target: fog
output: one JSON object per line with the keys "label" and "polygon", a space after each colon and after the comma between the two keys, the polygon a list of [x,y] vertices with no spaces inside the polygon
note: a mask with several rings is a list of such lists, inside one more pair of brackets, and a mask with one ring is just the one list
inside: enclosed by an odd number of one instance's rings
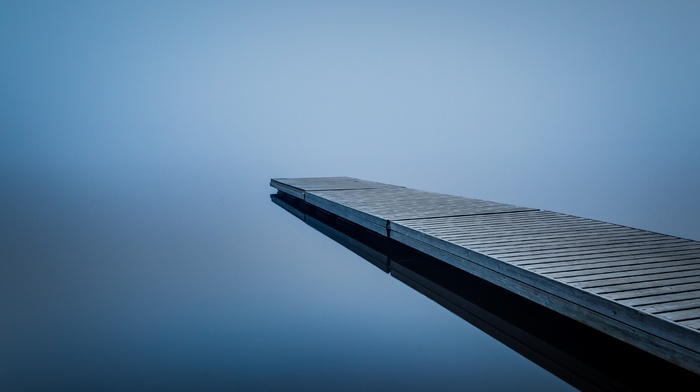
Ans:
{"label": "fog", "polygon": [[[239,364],[232,354],[246,338],[227,335],[243,319],[259,332],[261,341],[279,331],[263,317],[268,306],[295,300],[323,321],[317,290],[358,291],[349,275],[342,290],[328,276],[350,274],[340,262],[327,264],[323,255],[337,247],[269,203],[270,177],[346,176],[573,214],[700,241],[700,110],[700,5],[695,2],[589,2],[574,4],[551,2],[222,2],[113,2],[1,2],[0,9],[0,303],[9,328],[3,329],[0,377],[23,386],[36,369],[53,369],[70,352],[81,359],[46,380],[80,380],[86,366],[123,374],[150,366],[189,370],[193,365],[163,358],[209,357],[198,365],[205,379],[213,363]],[[136,342],[153,345],[152,356],[121,349]],[[220,343],[224,334],[230,342],[210,357],[206,347]],[[274,310],[274,322],[295,320],[280,308]],[[107,344],[111,363],[92,361]],[[192,339],[191,347],[172,346],[183,335]],[[303,266],[281,262],[286,257],[311,263]],[[357,303],[344,307],[359,312],[372,312]],[[261,360],[259,369],[286,367]],[[221,313],[227,300],[232,303],[228,314]],[[128,365],[138,358],[149,366]],[[285,286],[291,273],[297,286]]]}

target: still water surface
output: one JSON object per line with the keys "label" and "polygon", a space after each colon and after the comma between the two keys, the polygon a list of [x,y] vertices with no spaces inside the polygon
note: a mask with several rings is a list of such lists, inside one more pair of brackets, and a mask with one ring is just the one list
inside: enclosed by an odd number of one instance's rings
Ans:
{"label": "still water surface", "polygon": [[0,16],[0,379],[0,391],[309,390],[570,390],[568,385],[436,303],[362,259],[269,201],[271,177],[350,176],[590,217],[699,240],[700,159],[697,153],[700,91],[698,37],[698,4],[567,4],[440,2],[260,2],[69,2],[4,2]]}
{"label": "still water surface", "polygon": [[[230,179],[196,176],[186,179],[131,178],[131,187],[124,187],[123,180],[58,182],[30,181],[27,176],[11,179],[12,190],[3,197],[16,208],[5,213],[3,257],[14,262],[3,264],[2,306],[4,326],[0,334],[0,386],[6,391],[65,390],[397,390],[564,391],[573,389],[568,384],[306,224],[270,201],[269,177]],[[46,193],[33,189],[40,182]]]}

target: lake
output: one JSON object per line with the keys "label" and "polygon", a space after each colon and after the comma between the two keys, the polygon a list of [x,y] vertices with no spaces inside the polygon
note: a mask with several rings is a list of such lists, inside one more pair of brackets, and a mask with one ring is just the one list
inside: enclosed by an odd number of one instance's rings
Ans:
{"label": "lake", "polygon": [[[128,180],[133,188],[105,187],[98,184],[34,181],[15,179],[9,201],[16,208],[6,218],[14,230],[2,234],[10,246],[3,249],[15,263],[5,267],[2,293],[5,324],[0,339],[3,347],[0,380],[4,390],[327,390],[383,389],[388,390],[572,390],[567,383],[285,211],[270,201],[269,177],[235,182],[180,176],[178,182],[149,178]],[[48,192],[34,191],[40,185]]]}
{"label": "lake", "polygon": [[[570,214],[697,240],[700,236],[699,124],[700,76],[699,33],[699,4],[565,4],[505,2],[355,2],[260,2],[135,2],[103,3],[15,2],[0,11],[0,389],[9,391],[182,390],[507,390],[564,391],[573,389],[552,367],[473,325],[468,314],[446,307],[354,253],[272,202],[269,180],[275,177],[347,176]],[[399,266],[405,274],[435,272],[412,264]]]}

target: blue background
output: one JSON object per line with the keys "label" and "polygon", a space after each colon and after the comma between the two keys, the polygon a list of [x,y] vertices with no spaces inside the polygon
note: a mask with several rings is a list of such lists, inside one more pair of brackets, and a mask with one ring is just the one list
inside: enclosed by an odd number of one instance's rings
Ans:
{"label": "blue background", "polygon": [[0,1],[0,384],[11,390],[53,389],[58,386],[89,390],[113,387],[128,390],[223,388],[272,389],[381,387],[500,390],[507,387],[564,390],[568,386],[427,299],[369,265],[269,202],[271,177],[348,176],[572,214],[699,240],[700,196],[700,4],[692,1],[483,2],[417,1],[289,2],[157,1],[81,2]]}

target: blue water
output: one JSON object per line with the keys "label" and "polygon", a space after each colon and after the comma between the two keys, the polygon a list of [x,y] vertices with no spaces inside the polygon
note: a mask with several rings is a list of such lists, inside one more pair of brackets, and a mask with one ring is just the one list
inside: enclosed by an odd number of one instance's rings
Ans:
{"label": "blue water", "polygon": [[698,4],[499,2],[277,2],[24,2],[0,4],[0,390],[200,390],[382,389],[567,390],[566,384],[269,202],[270,177],[348,176],[587,217],[700,240],[700,155],[696,154],[700,139],[700,56],[697,48],[700,27]]}
{"label": "blue water", "polygon": [[42,183],[46,191],[29,193],[32,183],[18,179],[12,184],[17,196],[4,201],[16,207],[3,218],[11,228],[3,233],[3,282],[2,289],[3,327],[0,333],[0,387],[8,391],[61,390],[417,390],[570,390],[567,384],[309,226],[270,201],[269,178],[204,180],[179,176],[178,181],[133,180],[130,190],[93,186]]}

